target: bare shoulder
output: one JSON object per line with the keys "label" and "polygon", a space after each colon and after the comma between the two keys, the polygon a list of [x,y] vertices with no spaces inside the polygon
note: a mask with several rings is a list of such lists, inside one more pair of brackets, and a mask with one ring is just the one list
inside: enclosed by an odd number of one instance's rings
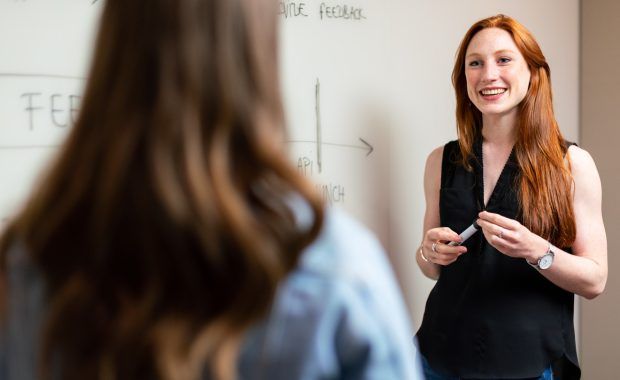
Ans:
{"label": "bare shoulder", "polygon": [[426,162],[424,177],[425,187],[429,191],[429,186],[432,188],[439,188],[441,179],[441,169],[443,154],[444,146],[441,146],[434,149],[429,155]]}
{"label": "bare shoulder", "polygon": [[568,156],[570,163],[571,172],[573,180],[574,202],[575,211],[578,215],[581,209],[586,213],[590,213],[600,209],[602,201],[602,187],[600,177],[594,161],[591,155],[585,150],[576,146],[569,147]]}
{"label": "bare shoulder", "polygon": [[429,155],[426,162],[426,171],[427,175],[436,173],[439,174],[441,166],[443,154],[444,147],[443,145],[434,149]]}
{"label": "bare shoulder", "polygon": [[600,182],[595,162],[591,155],[584,149],[574,145],[568,148],[568,155],[570,162],[572,175],[576,182],[586,181],[589,182],[595,180]]}

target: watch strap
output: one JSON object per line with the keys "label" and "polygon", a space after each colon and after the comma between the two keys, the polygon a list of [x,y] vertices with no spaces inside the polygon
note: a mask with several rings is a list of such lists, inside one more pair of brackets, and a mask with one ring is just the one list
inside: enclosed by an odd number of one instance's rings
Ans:
{"label": "watch strap", "polygon": [[540,264],[543,259],[544,258],[549,255],[554,256],[554,252],[553,252],[551,243],[548,242],[548,248],[544,255],[537,259],[538,260],[534,263],[529,262],[526,258],[525,260],[529,265],[539,270],[547,269],[549,267],[545,268],[541,268]]}

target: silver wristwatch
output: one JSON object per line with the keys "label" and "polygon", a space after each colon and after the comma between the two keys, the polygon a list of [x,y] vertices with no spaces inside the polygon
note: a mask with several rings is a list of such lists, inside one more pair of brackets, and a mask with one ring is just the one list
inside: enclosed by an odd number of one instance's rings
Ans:
{"label": "silver wristwatch", "polygon": [[552,265],[554,258],[554,252],[553,252],[551,244],[549,244],[549,247],[547,251],[543,256],[538,259],[536,263],[530,263],[526,258],[526,262],[532,266],[539,270],[544,270],[548,269]]}

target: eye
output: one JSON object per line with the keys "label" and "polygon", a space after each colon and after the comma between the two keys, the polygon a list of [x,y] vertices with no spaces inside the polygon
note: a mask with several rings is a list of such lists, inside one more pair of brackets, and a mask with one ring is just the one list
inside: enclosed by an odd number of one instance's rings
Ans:
{"label": "eye", "polygon": [[499,58],[498,62],[501,64],[506,64],[512,61],[512,59],[507,57],[503,57]]}
{"label": "eye", "polygon": [[474,61],[470,61],[468,64],[469,67],[476,67],[481,65],[481,62],[477,60],[472,60]]}

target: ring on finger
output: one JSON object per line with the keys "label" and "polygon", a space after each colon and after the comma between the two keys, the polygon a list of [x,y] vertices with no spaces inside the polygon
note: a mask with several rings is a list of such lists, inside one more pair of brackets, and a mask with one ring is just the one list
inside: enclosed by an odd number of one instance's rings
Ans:
{"label": "ring on finger", "polygon": [[503,238],[503,234],[504,230],[502,229],[500,229],[499,233],[497,235],[498,238],[501,239]]}
{"label": "ring on finger", "polygon": [[431,250],[435,253],[437,253],[436,249],[437,243],[438,242],[434,242],[431,247]]}

